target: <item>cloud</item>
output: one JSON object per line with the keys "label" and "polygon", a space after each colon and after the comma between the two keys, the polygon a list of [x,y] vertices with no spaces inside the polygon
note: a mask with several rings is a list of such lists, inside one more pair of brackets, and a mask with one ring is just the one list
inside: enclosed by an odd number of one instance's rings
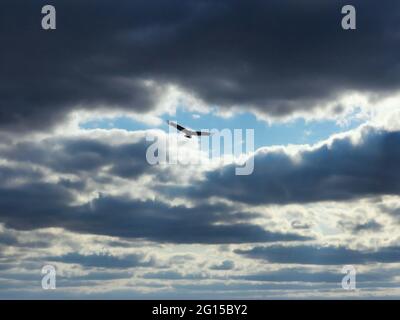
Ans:
{"label": "cloud", "polygon": [[[265,282],[292,282],[315,283],[319,283],[323,282],[340,284],[344,275],[338,267],[337,272],[331,271],[326,271],[310,270],[302,268],[283,268],[279,270],[260,273],[239,275],[233,277],[234,279],[250,281]],[[386,270],[385,272],[373,271],[363,272],[357,273],[357,282],[386,281],[392,280],[396,274]]]}
{"label": "cloud", "polygon": [[351,136],[336,138],[330,143],[324,143],[312,149],[308,148],[300,148],[295,160],[284,148],[279,150],[259,149],[254,156],[254,173],[247,176],[235,176],[235,165],[229,165],[206,173],[204,181],[185,190],[179,189],[180,192],[184,192],[190,197],[203,199],[207,197],[217,196],[231,200],[252,204],[276,204],[303,203],[323,201],[339,201],[379,195],[394,194],[400,193],[400,177],[398,167],[400,160],[400,131],[390,132],[368,127],[364,127],[361,132],[361,140],[355,143]]}
{"label": "cloud", "polygon": [[[3,157],[7,166],[0,167],[0,172],[6,180],[0,181],[0,222],[4,222],[7,227],[22,230],[30,230],[42,228],[58,227],[75,232],[126,238],[142,239],[159,242],[186,243],[235,243],[309,240],[310,238],[298,234],[267,230],[252,221],[260,215],[225,204],[208,204],[204,201],[198,201],[184,205],[167,205],[165,195],[157,193],[155,189],[159,185],[179,184],[183,174],[161,166],[150,166],[146,160],[147,143],[144,138],[144,133],[126,134],[112,132],[108,134],[95,134],[91,137],[86,133],[69,137],[59,136],[44,138],[39,140],[19,141],[1,146]],[[191,168],[185,168],[190,179],[194,179]],[[26,174],[35,170],[41,174],[37,175]],[[9,169],[13,166],[24,170]],[[144,179],[140,180],[145,174],[148,182]]]}
{"label": "cloud", "polygon": [[198,280],[207,279],[207,276],[199,273],[194,273],[184,274],[174,271],[162,271],[158,272],[153,272],[145,273],[142,277],[145,279],[153,279],[172,280]]}
{"label": "cloud", "polygon": [[215,264],[210,266],[209,269],[212,270],[230,270],[234,269],[235,266],[234,261],[230,260],[224,260],[219,264]]}
{"label": "cloud", "polygon": [[310,229],[312,225],[308,223],[303,223],[299,220],[295,220],[291,222],[291,224],[292,228],[297,229]]}
{"label": "cloud", "polygon": [[74,198],[70,190],[57,184],[36,183],[10,188],[0,188],[0,221],[4,222],[7,227],[23,230],[51,227],[59,227],[76,232],[130,238],[144,239],[161,242],[184,243],[230,243],[263,242],[307,240],[311,238],[292,233],[270,232],[258,225],[248,222],[254,218],[254,214],[237,212],[227,205],[199,205],[192,208],[181,206],[170,206],[158,201],[143,201],[130,199],[123,197],[102,196],[82,205],[72,205]]}
{"label": "cloud", "polygon": [[9,160],[41,165],[56,172],[61,173],[80,174],[84,173],[93,175],[101,169],[105,167],[111,167],[108,173],[118,176],[129,178],[134,178],[148,171],[157,169],[157,167],[151,167],[146,161],[146,150],[149,144],[145,141],[144,137],[135,142],[114,144],[110,142],[104,142],[97,138],[92,138],[80,136],[73,138],[49,138],[38,141],[20,142],[4,148],[2,155]]}
{"label": "cloud", "polygon": [[0,249],[2,245],[13,246],[19,244],[19,242],[16,236],[4,231],[0,229]]}
{"label": "cloud", "polygon": [[379,206],[382,211],[392,216],[398,220],[400,219],[400,207],[398,203],[394,204],[388,203],[390,204],[380,204]]}
{"label": "cloud", "polygon": [[[57,11],[57,30],[45,31],[40,28],[40,9],[46,2],[39,0],[26,2],[10,0],[3,3],[0,19],[8,28],[0,34],[3,40],[2,59],[4,63],[0,77],[0,126],[9,130],[39,130],[58,123],[72,110],[81,109],[125,110],[143,114],[154,110],[171,85],[191,94],[209,104],[227,108],[237,106],[254,110],[262,114],[277,116],[289,115],[298,111],[309,111],[350,91],[384,93],[398,90],[400,79],[395,69],[400,46],[397,37],[399,22],[396,15],[400,5],[397,1],[387,0],[384,5],[371,1],[354,0],[352,4],[357,8],[357,31],[344,31],[341,27],[341,7],[348,3],[344,1],[326,2],[307,0],[300,7],[296,0],[243,2],[238,0],[211,2],[206,0],[180,1],[121,1],[116,5],[107,1],[96,1],[96,9],[81,1],[52,1]],[[8,13],[18,11],[18,19]]]}
{"label": "cloud", "polygon": [[383,225],[374,220],[370,220],[364,223],[360,223],[344,222],[340,221],[339,220],[338,225],[355,233],[366,232],[371,231],[369,232],[374,232],[381,231],[383,227]]}
{"label": "cloud", "polygon": [[2,246],[12,247],[29,248],[33,249],[34,248],[46,248],[50,246],[51,245],[49,239],[45,239],[45,235],[40,235],[43,237],[39,239],[29,239],[29,238],[24,240],[19,237],[17,232],[14,232],[10,230],[5,229],[0,227],[0,251]]}
{"label": "cloud", "polygon": [[249,258],[265,260],[271,263],[300,264],[315,265],[334,265],[357,264],[380,263],[396,263],[400,262],[400,247],[393,246],[391,247],[381,247],[374,251],[366,251],[354,250],[341,246],[336,247],[330,246],[325,247],[308,245],[291,246],[274,245],[266,247],[257,247],[247,250],[238,249],[235,252]]}
{"label": "cloud", "polygon": [[362,224],[358,224],[354,226],[353,230],[354,232],[371,231],[377,231],[381,230],[383,226],[377,222],[373,220],[372,220]]}
{"label": "cloud", "polygon": [[20,167],[15,167],[15,168],[3,165],[0,165],[0,183],[3,184],[11,183],[17,181],[30,180],[28,181],[37,180],[43,178],[43,174],[39,171],[32,168]]}
{"label": "cloud", "polygon": [[111,269],[116,268],[123,268],[146,267],[150,267],[155,265],[155,262],[153,258],[148,259],[142,254],[133,254],[122,256],[116,256],[109,254],[89,254],[85,255],[74,252],[59,256],[49,256],[44,258],[44,260],[55,262],[60,262],[70,264],[78,264],[85,267],[94,267]]}
{"label": "cloud", "polygon": [[[195,169],[190,166],[150,166],[146,161],[145,131],[129,132],[122,130],[80,130],[73,126],[78,122],[116,115],[156,123],[162,113],[173,113],[177,105],[199,116],[210,110],[221,116],[249,111],[261,118],[305,116],[323,118],[344,114],[349,122],[358,117],[393,130],[398,130],[396,111],[400,81],[398,70],[399,43],[398,39],[400,2],[387,0],[384,5],[371,1],[353,0],[357,13],[357,31],[343,31],[340,26],[344,1],[293,0],[245,2],[238,0],[216,2],[207,0],[135,1],[121,0],[117,5],[108,1],[98,0],[95,8],[83,0],[52,1],[57,11],[57,31],[45,31],[40,28],[41,7],[48,3],[43,0],[4,0],[0,11],[2,47],[0,85],[0,297],[122,298],[131,297],[195,298],[333,297],[355,296],[338,289],[341,280],[340,267],[344,264],[359,264],[357,279],[363,289],[357,297],[400,296],[397,280],[400,250],[396,243],[396,224],[386,224],[399,217],[399,207],[386,199],[386,194],[397,203],[400,187],[398,168],[400,131],[384,131],[365,126],[357,140],[351,132],[314,146],[265,147],[255,153],[255,172],[249,176],[236,176],[231,165],[219,167],[208,162]],[[59,288],[55,293],[44,292],[40,286],[41,268],[44,262],[56,263]],[[107,254],[89,253],[100,247],[107,247]],[[185,149],[185,157],[196,157],[197,153]],[[360,107],[358,114],[348,113],[351,106]],[[131,253],[138,247],[146,253]],[[131,268],[146,268],[133,274]],[[281,264],[308,265],[303,268]],[[267,271],[266,263],[271,263],[272,271]],[[74,124],[65,123],[69,115]]]}
{"label": "cloud", "polygon": [[89,281],[104,281],[120,279],[129,279],[133,277],[133,275],[131,272],[119,271],[110,272],[104,271],[95,271],[82,275],[75,275],[67,277],[60,277],[56,280],[60,283],[59,281],[65,281],[68,285],[68,282],[73,281],[80,281],[84,280]]}

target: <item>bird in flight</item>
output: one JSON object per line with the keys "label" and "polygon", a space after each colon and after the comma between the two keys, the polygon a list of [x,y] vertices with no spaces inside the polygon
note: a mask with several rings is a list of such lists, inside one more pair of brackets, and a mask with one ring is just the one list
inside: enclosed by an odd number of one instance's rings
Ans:
{"label": "bird in flight", "polygon": [[193,136],[209,136],[211,135],[210,132],[200,131],[196,131],[189,129],[186,128],[180,125],[175,122],[167,120],[167,124],[171,126],[176,128],[179,131],[183,132],[186,138],[190,138]]}

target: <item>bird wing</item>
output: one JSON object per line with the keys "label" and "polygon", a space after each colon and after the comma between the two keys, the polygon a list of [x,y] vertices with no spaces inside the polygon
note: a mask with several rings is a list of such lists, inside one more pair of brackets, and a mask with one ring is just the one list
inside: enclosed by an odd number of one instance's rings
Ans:
{"label": "bird wing", "polygon": [[176,124],[175,128],[176,126],[177,130],[181,131],[185,131],[188,130],[184,127],[178,124]]}
{"label": "bird wing", "polygon": [[167,122],[170,126],[175,127],[178,131],[182,131],[187,137],[190,136],[194,135],[201,136],[209,136],[211,135],[210,132],[200,131],[194,131],[186,128],[172,121],[167,120]]}
{"label": "bird wing", "polygon": [[210,132],[200,131],[196,131],[196,135],[199,136],[210,136],[211,134]]}
{"label": "bird wing", "polygon": [[167,124],[179,130],[180,131],[184,130],[185,128],[172,121],[167,120]]}
{"label": "bird wing", "polygon": [[172,121],[167,121],[168,124],[174,127],[179,131],[181,131],[187,135],[196,135],[196,132],[195,132],[180,125]]}

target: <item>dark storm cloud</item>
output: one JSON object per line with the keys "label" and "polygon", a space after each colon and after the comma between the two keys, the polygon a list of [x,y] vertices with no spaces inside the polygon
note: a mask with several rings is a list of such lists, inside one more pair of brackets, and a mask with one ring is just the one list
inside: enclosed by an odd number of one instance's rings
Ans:
{"label": "dark storm cloud", "polygon": [[4,233],[0,231],[0,251],[3,245],[4,246],[14,246],[18,244],[19,243],[17,237],[14,236],[6,233]]}
{"label": "dark storm cloud", "polygon": [[77,232],[120,237],[145,239],[153,241],[179,243],[231,243],[262,242],[308,240],[309,238],[293,233],[270,232],[250,222],[256,215],[248,213],[235,212],[234,208],[224,205],[199,205],[192,208],[181,206],[172,207],[157,201],[146,201],[132,200],[122,197],[101,196],[83,205],[72,205],[74,199],[71,191],[60,185],[40,183],[8,188],[0,188],[0,221],[4,223],[6,227],[24,230],[49,227],[60,227]]}
{"label": "dark storm cloud", "polygon": [[56,226],[60,224],[60,217],[67,215],[69,209],[68,204],[74,200],[72,193],[68,190],[58,185],[42,183],[33,183],[13,188],[0,187],[0,221],[13,226],[13,228],[24,230],[31,230],[37,228],[49,226]]}
{"label": "dark storm cloud", "polygon": [[[44,177],[39,178],[26,175],[22,183],[0,183],[0,222],[4,222],[7,227],[22,230],[29,230],[50,227],[59,227],[76,232],[177,243],[229,243],[262,242],[308,240],[309,238],[293,233],[270,232],[258,225],[250,222],[260,215],[253,213],[246,213],[226,205],[196,205],[191,208],[180,206],[173,207],[158,201],[147,201],[131,200],[125,195],[114,197],[102,195],[90,202],[82,205],[73,205],[77,191],[82,192],[87,184],[92,181],[105,185],[113,183],[113,177],[117,176],[132,179],[146,173],[156,176],[158,180],[163,180],[163,174],[168,175],[168,170],[150,166],[145,160],[146,144],[142,138],[135,142],[114,144],[95,139],[83,138],[71,139],[51,138],[29,143],[19,143],[2,146],[2,156],[11,163],[17,164],[23,168],[34,165],[58,173],[75,175],[74,181],[63,178],[54,183],[44,182]],[[2,175],[11,181],[21,178],[20,172],[4,167],[2,171],[7,173]]]}
{"label": "dark storm cloud", "polygon": [[275,245],[266,247],[257,247],[247,250],[236,250],[235,252],[250,258],[265,260],[271,263],[300,264],[327,265],[363,264],[372,263],[400,263],[400,247],[382,247],[374,251],[362,251],[349,249],[345,247],[321,247],[308,245],[292,246],[287,246]]}
{"label": "dark storm cloud", "polygon": [[[2,152],[3,157],[13,161],[35,164],[43,166],[59,173],[67,173],[81,175],[86,173],[95,178],[97,173],[102,169],[107,168],[106,172],[112,175],[128,178],[135,178],[145,173],[156,172],[161,175],[157,166],[150,166],[146,160],[146,150],[149,144],[143,139],[130,143],[115,144],[103,142],[99,139],[79,137],[81,138],[59,139],[54,139],[50,138],[35,142],[24,143],[17,143],[4,148]],[[64,186],[79,189],[84,188],[85,181],[74,182],[64,178],[61,182]],[[5,175],[12,175],[14,172],[2,171],[0,166],[0,176]]]}
{"label": "dark storm cloud", "polygon": [[357,8],[357,31],[344,31],[341,27],[341,9],[348,1],[328,1],[310,0],[299,2],[295,0],[248,1],[212,1],[204,0],[178,1],[120,1],[116,3],[108,1],[51,1],[57,11],[57,28],[54,32],[41,30],[41,7],[49,2],[40,0],[24,1],[8,0],[2,2],[0,35],[2,40],[0,84],[0,126],[14,130],[41,129],[58,122],[69,111],[79,106],[90,109],[100,106],[146,112],[152,109],[162,91],[145,85],[143,79],[154,80],[158,85],[175,84],[195,94],[210,104],[225,107],[233,105],[250,106],[270,115],[287,115],[296,110],[306,110],[314,107],[316,103],[330,99],[348,90],[372,91],[386,93],[399,87],[398,59],[400,46],[397,33],[400,22],[397,16],[400,6],[398,0],[388,0],[384,2],[354,0],[350,3]]}
{"label": "dark storm cloud", "polygon": [[265,153],[256,153],[254,160],[254,173],[246,176],[235,176],[235,166],[230,165],[206,174],[206,180],[202,183],[185,190],[179,189],[171,192],[185,192],[192,197],[204,199],[204,198],[217,195],[231,200],[254,204],[276,204],[299,203],[330,200],[347,200],[360,197],[400,193],[400,173],[399,169],[400,157],[400,132],[388,132],[364,127],[362,141],[355,145],[349,138],[337,139],[329,146],[325,144],[315,149],[301,152],[301,161],[297,163],[293,161],[289,155],[282,151],[273,151]]}
{"label": "dark storm cloud", "polygon": [[[27,179],[34,180],[42,178],[44,176],[38,171],[30,168],[18,167],[14,168],[2,165],[0,165],[0,184],[11,183],[19,179]],[[2,152],[0,155],[3,156]]]}

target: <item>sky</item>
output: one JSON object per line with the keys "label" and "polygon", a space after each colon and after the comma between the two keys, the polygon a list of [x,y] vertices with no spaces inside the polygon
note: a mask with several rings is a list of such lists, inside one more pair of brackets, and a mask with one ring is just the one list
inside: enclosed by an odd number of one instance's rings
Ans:
{"label": "sky", "polygon": [[[400,299],[400,64],[400,4],[397,0],[329,1],[314,0],[228,1],[113,1],[5,0],[0,5],[0,36],[2,40],[0,84],[0,299],[396,299]],[[189,138],[167,125],[169,119],[194,130],[240,131],[244,134],[231,145],[244,147],[236,154],[213,145],[215,136]],[[50,3],[56,10],[56,30],[43,30],[41,7]],[[356,10],[356,29],[343,30],[341,8],[350,3]],[[56,290],[44,290],[42,267],[52,265],[56,272]],[[351,265],[356,271],[356,290],[342,288],[343,267]],[[157,145],[157,156],[165,154],[169,160],[178,155],[175,162],[150,163],[148,153]],[[206,140],[224,156],[213,158],[200,147]],[[245,131],[254,129],[254,148],[248,148]],[[237,175],[237,167],[253,163],[250,174]]]}

